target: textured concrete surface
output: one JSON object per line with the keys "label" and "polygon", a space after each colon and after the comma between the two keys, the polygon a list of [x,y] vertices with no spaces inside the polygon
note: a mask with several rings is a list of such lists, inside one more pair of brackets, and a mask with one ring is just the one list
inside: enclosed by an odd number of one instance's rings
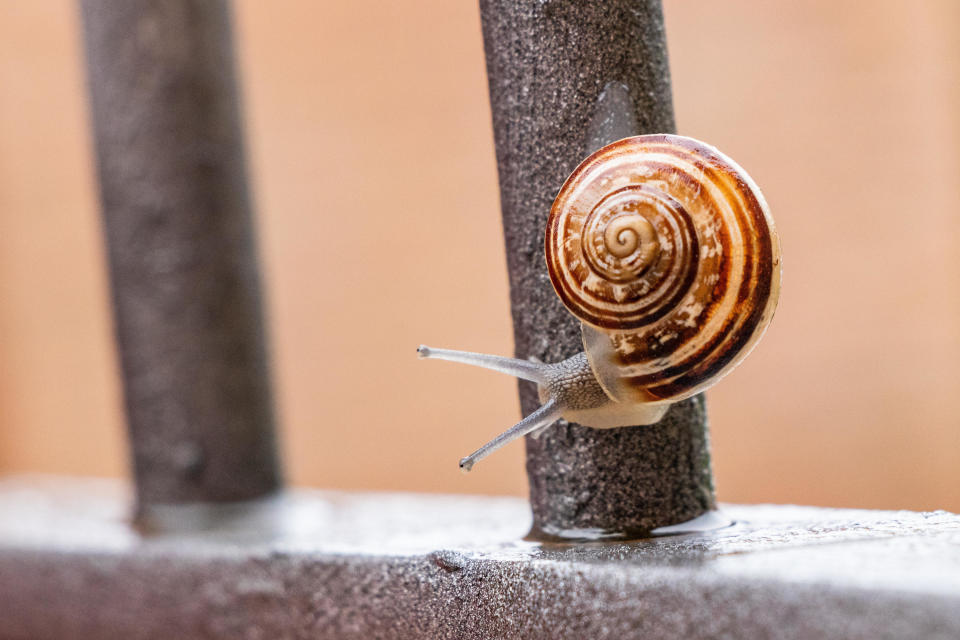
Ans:
{"label": "textured concrete surface", "polygon": [[224,0],[128,1],[88,0],[81,2],[103,217],[109,254],[110,280],[133,460],[141,508],[156,503],[250,499],[276,490],[281,481],[275,446],[254,237],[247,186],[228,9]]}
{"label": "textured concrete surface", "polygon": [[[661,8],[657,0],[618,0],[609,2],[484,0],[480,1],[496,145],[517,357],[557,362],[583,350],[578,321],[562,306],[549,281],[544,256],[544,228],[551,204],[565,179],[589,153],[616,139],[642,133],[671,133],[675,130]],[[705,412],[702,397],[678,404],[659,425],[598,431],[562,421],[535,441],[527,437],[527,465],[535,530],[552,536],[583,530],[631,533],[689,520],[712,508],[715,503]],[[520,382],[520,397],[525,416],[540,405],[533,384]]]}
{"label": "textured concrete surface", "polygon": [[526,502],[504,498],[297,491],[260,503],[214,507],[174,507],[158,511],[149,534],[132,529],[125,520],[130,499],[123,485],[104,481],[41,478],[0,480],[0,638],[594,638],[598,639],[755,638],[960,638],[960,517],[954,514],[825,509],[789,506],[721,506],[736,524],[716,531],[623,543],[543,544],[521,540],[530,524]]}

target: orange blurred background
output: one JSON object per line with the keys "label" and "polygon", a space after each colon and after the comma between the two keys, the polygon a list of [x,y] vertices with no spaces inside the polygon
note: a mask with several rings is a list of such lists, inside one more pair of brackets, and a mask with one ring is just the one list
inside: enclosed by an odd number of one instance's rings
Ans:
{"label": "orange blurred background", "polygon": [[[779,312],[763,343],[737,371],[709,393],[715,467],[720,499],[869,507],[960,510],[960,98],[960,6],[951,0],[882,0],[863,7],[824,1],[694,3],[666,0],[665,14],[679,132],[714,143],[750,171],[768,197],[784,248],[784,290]],[[456,460],[519,419],[515,383],[493,373],[415,359],[417,343],[510,355],[512,346],[494,153],[478,10],[473,2],[352,3],[239,0],[234,6],[242,85],[287,475],[294,485],[525,495],[522,446],[515,444],[462,476]],[[119,387],[98,218],[77,11],[72,0],[0,1],[0,472],[48,472],[113,476],[127,473]]]}

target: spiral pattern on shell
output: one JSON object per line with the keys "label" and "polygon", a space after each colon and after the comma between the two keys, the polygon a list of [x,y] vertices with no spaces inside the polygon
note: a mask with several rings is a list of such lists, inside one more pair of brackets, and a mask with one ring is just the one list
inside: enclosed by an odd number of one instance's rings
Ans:
{"label": "spiral pattern on shell", "polygon": [[779,295],[780,261],[779,242],[764,198],[750,177],[731,160],[707,144],[681,136],[651,135],[624,139],[600,149],[581,164],[563,186],[551,210],[546,233],[546,261],[555,290],[569,310],[582,320],[586,353],[601,385],[617,401],[674,402],[710,386],[742,360],[760,337],[772,317]]}

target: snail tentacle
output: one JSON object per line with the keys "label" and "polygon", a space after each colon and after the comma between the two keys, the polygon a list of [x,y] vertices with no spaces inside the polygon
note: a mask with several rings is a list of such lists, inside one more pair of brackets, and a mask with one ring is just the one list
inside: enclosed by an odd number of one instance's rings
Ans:
{"label": "snail tentacle", "polygon": [[548,426],[560,417],[562,410],[556,401],[551,398],[535,411],[508,430],[502,433],[473,453],[460,460],[459,467],[465,471],[470,471],[475,463],[507,444],[534,431]]}
{"label": "snail tentacle", "polygon": [[542,384],[547,381],[546,369],[547,365],[519,359],[464,351],[432,348],[422,344],[417,350],[418,357],[425,359],[437,359],[461,363],[484,368],[514,376],[518,378]]}

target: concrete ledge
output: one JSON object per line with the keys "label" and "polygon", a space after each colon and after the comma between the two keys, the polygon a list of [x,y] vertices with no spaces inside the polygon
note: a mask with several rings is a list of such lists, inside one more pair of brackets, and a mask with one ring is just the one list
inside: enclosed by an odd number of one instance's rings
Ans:
{"label": "concrete ledge", "polygon": [[294,491],[269,501],[230,507],[179,507],[154,512],[150,532],[139,532],[127,524],[130,490],[115,482],[58,478],[13,478],[0,481],[0,638],[722,638],[960,638],[960,517],[953,514],[824,509],[788,506],[723,506],[736,524],[723,530],[625,543],[546,545],[521,541],[531,522],[526,502],[504,498]]}

